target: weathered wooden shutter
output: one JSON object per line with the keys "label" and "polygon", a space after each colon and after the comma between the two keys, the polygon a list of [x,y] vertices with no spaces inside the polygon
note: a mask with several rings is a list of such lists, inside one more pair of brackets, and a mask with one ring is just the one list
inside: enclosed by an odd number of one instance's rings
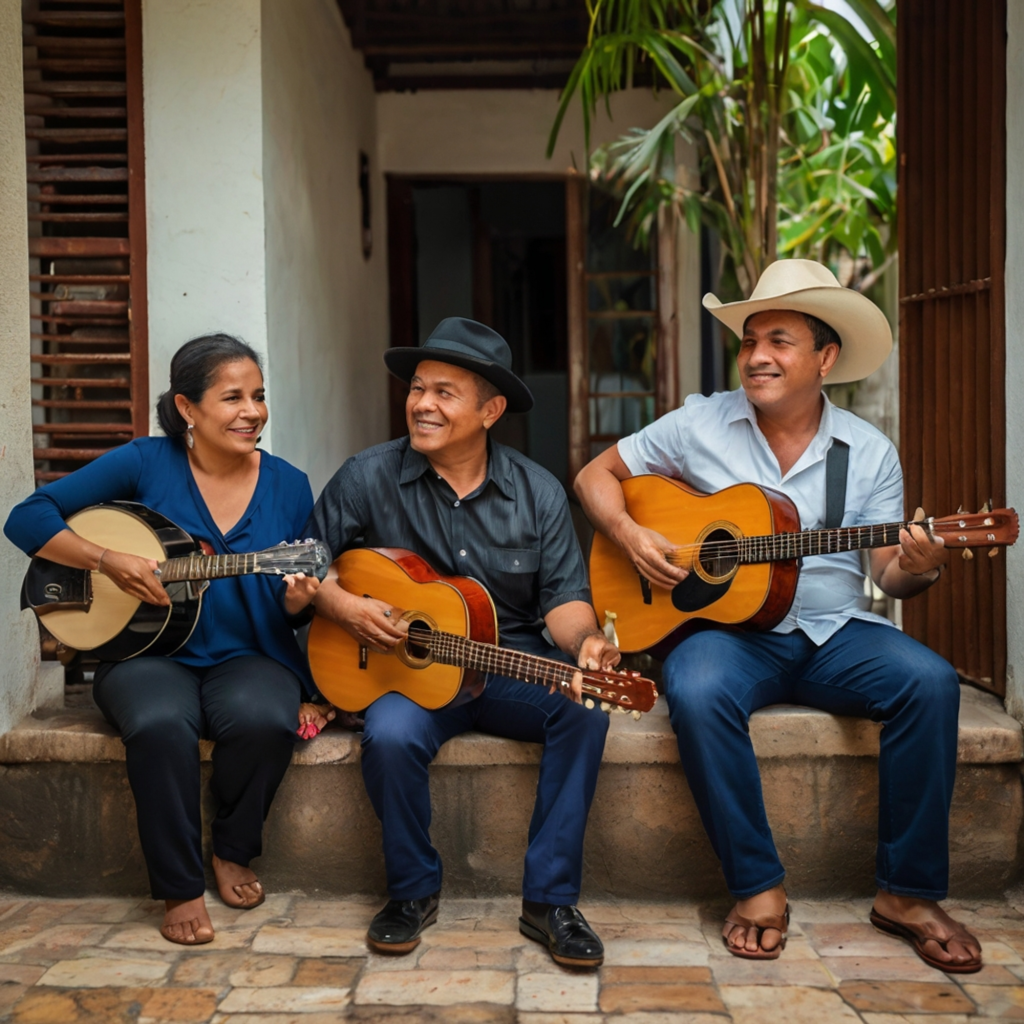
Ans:
{"label": "weathered wooden shutter", "polygon": [[[1004,286],[1006,0],[975,0],[970,4],[948,0],[901,0],[897,16],[899,41],[900,351],[901,448],[909,510],[920,504],[930,514],[951,514],[961,503],[972,512],[991,497],[997,506],[1005,504]],[[944,581],[903,606],[905,630],[950,660],[961,674],[1002,695],[1006,690],[1006,556],[988,557],[980,550],[971,562],[954,555]]]}
{"label": "weathered wooden shutter", "polygon": [[145,222],[140,0],[39,0],[24,7],[25,120],[28,154],[29,242],[32,319],[33,430],[36,439],[37,483],[63,476],[112,447],[148,432],[148,371],[146,323]]}

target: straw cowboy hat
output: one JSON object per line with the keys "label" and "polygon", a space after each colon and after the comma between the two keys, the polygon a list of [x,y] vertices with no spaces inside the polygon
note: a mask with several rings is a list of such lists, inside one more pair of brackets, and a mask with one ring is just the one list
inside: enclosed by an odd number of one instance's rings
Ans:
{"label": "straw cowboy hat", "polygon": [[744,324],[752,314],[770,310],[790,310],[813,315],[833,328],[842,340],[841,351],[826,381],[829,385],[863,379],[878,369],[892,350],[892,335],[887,319],[878,307],[863,294],[841,286],[831,271],[817,262],[800,259],[783,259],[773,263],[765,269],[748,300],[724,303],[710,293],[703,297],[703,306],[741,338]]}
{"label": "straw cowboy hat", "polygon": [[474,372],[495,386],[507,399],[507,410],[513,413],[530,411],[534,403],[532,393],[522,380],[512,372],[512,352],[504,338],[490,327],[467,318],[452,317],[442,320],[420,347],[394,347],[385,351],[384,360],[389,371],[403,381],[410,382],[420,361],[431,360],[452,364]]}

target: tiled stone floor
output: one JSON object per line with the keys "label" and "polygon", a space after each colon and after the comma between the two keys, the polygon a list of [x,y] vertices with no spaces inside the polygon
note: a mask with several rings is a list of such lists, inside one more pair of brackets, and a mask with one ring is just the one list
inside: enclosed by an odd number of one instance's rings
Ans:
{"label": "tiled stone floor", "polygon": [[440,919],[411,956],[392,959],[369,954],[362,938],[379,900],[330,900],[277,894],[251,912],[233,911],[208,898],[218,936],[213,944],[191,950],[166,944],[156,931],[162,908],[151,900],[39,900],[0,896],[0,1020],[24,1024],[322,1024],[341,1020],[413,1022],[507,1022],[511,1024],[777,1024],[823,1024],[861,1021],[865,1024],[965,1024],[971,1016],[1024,1020],[1024,906],[1008,902],[950,904],[983,941],[988,966],[980,974],[950,978],[923,965],[903,942],[876,932],[866,921],[869,902],[794,902],[791,938],[781,960],[771,963],[742,962],[725,953],[718,935],[727,904],[585,903],[581,906],[606,943],[607,959],[600,972],[571,971],[555,966],[542,948],[518,935],[516,900],[442,900]]}

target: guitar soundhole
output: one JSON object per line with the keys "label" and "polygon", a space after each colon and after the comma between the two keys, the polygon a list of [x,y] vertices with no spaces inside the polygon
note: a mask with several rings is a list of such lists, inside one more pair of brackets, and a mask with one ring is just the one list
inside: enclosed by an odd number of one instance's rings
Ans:
{"label": "guitar soundhole", "polygon": [[[430,650],[426,643],[422,642],[424,635],[432,633],[433,629],[431,624],[420,618],[416,618],[409,621],[409,636],[406,641],[406,650],[411,658],[418,661],[427,659],[430,655]],[[421,642],[416,642],[418,637]]]}
{"label": "guitar soundhole", "polygon": [[736,539],[728,530],[719,528],[714,530],[702,539],[699,557],[699,563],[703,577],[711,582],[728,578],[735,572],[738,564],[738,549]]}

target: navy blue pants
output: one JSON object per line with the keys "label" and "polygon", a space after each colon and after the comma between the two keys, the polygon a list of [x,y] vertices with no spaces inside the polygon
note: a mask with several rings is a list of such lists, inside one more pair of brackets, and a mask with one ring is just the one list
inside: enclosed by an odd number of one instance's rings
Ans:
{"label": "navy blue pants", "polygon": [[945,660],[893,627],[852,619],[819,648],[803,633],[740,633],[712,630],[696,633],[675,648],[664,664],[664,686],[684,770],[710,840],[721,861],[729,890],[741,899],[779,885],[785,873],[775,849],[764,808],[759,772],[748,730],[749,714],[769,704],[790,703],[883,722],[879,764],[879,811],[876,886],[894,894],[937,900],[946,897],[948,880],[948,819],[955,774],[958,731],[959,688],[956,673]]}
{"label": "navy blue pants", "polygon": [[298,678],[284,666],[264,656],[243,656],[209,668],[188,667],[165,657],[142,657],[99,667],[94,685],[94,699],[107,720],[120,731],[126,750],[127,775],[136,803],[139,833],[154,899],[195,899],[205,892],[202,846],[199,738],[214,739],[212,789],[218,808],[212,826],[213,852],[219,857],[245,866],[262,851],[262,827],[274,795],[289,765],[295,741],[301,690]]}
{"label": "navy blue pants", "polygon": [[[426,710],[398,693],[383,695],[366,710],[362,746],[362,769],[367,791],[382,826],[388,893],[395,900],[419,899],[441,890],[443,864],[429,837],[431,814],[428,768],[443,743],[469,729],[544,745],[524,871],[523,896],[527,900],[555,904],[576,904],[581,888],[583,838],[608,728],[607,716],[596,708],[588,709],[542,686],[491,675],[482,696],[457,707]],[[559,658],[559,652],[539,640],[529,652]]]}

